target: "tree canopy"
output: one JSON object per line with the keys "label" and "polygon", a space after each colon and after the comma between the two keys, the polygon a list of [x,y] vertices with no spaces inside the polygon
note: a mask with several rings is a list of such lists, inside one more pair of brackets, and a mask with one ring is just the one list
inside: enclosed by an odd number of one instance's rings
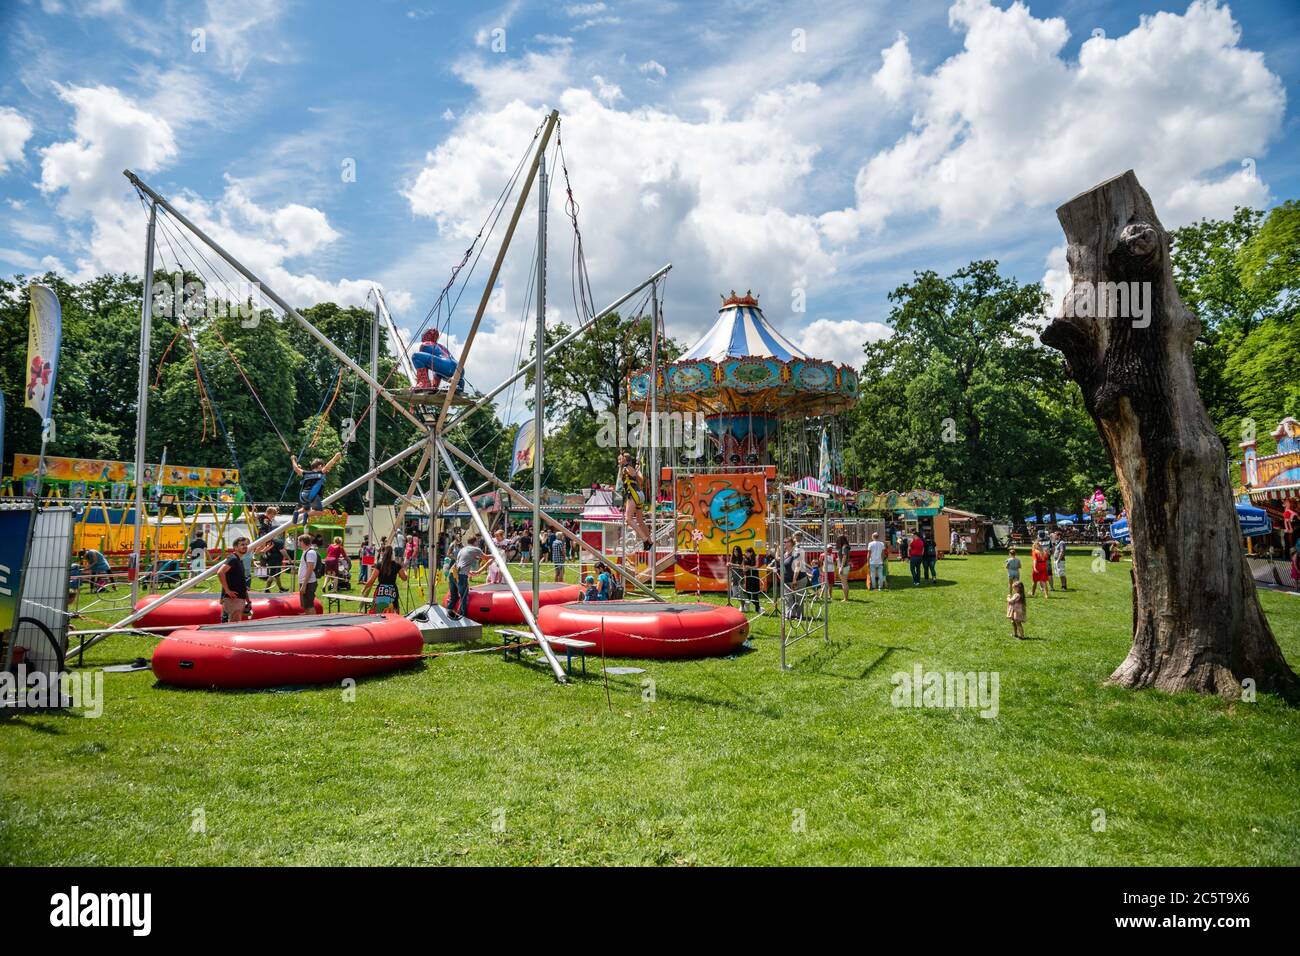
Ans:
{"label": "tree canopy", "polygon": [[846,456],[846,469],[875,490],[924,487],[943,492],[950,503],[987,513],[1020,517],[1026,507],[1072,509],[1096,482],[1109,489],[1114,479],[1076,387],[1065,379],[1061,359],[1038,343],[1032,323],[1042,315],[1047,298],[1038,284],[1021,284],[1000,274],[996,261],[976,261],[945,278],[926,270],[890,294],[893,336],[865,346],[861,399],[856,409]]}

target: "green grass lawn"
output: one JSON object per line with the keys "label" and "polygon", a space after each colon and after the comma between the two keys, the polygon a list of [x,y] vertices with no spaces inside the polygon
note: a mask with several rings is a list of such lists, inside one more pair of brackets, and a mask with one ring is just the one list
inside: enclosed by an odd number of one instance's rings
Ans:
{"label": "green grass lawn", "polygon": [[[778,670],[777,621],[766,615],[754,626],[754,650],[731,659],[636,663],[645,674],[609,677],[609,706],[598,660],[569,686],[555,685],[546,670],[487,654],[438,658],[409,670],[360,682],[350,703],[338,687],[259,693],[180,692],[156,685],[150,672],[107,674],[102,717],[27,713],[0,720],[0,864],[1131,864],[1296,865],[1300,857],[1300,711],[1264,695],[1252,703],[1102,687],[1129,645],[1130,589],[1127,563],[1095,575],[1083,551],[1070,557],[1071,591],[1030,603],[1026,642],[1010,638],[1001,555],[942,560],[939,584],[915,589],[898,563],[886,592],[854,590],[851,603],[831,605],[831,643],[811,638],[791,648],[792,672]],[[891,674],[924,670],[997,672],[999,713],[989,720],[972,710],[895,708]],[[1300,598],[1264,591],[1260,598],[1289,661],[1300,664]],[[88,667],[148,656],[152,640],[117,636],[88,653]],[[654,681],[654,701],[643,700],[646,677]]]}

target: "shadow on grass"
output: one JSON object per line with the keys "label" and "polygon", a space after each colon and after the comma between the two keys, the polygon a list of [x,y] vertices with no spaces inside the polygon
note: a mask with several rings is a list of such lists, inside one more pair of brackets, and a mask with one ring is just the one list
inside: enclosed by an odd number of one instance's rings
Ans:
{"label": "shadow on grass", "polygon": [[[732,699],[666,689],[657,681],[655,687],[656,699],[685,702],[773,719],[780,719],[783,715],[779,709],[771,706],[752,706],[747,703],[747,695],[720,678],[716,672],[704,669],[708,661],[723,660],[728,658],[705,658],[701,659],[657,660],[651,663],[678,666],[695,665],[705,679],[720,685],[732,695]],[[606,675],[595,668],[584,674],[580,669],[567,677],[575,684],[603,687]],[[642,689],[640,681],[624,680],[609,677],[608,682],[611,689],[616,688],[630,692],[639,699]],[[542,657],[521,657],[520,662],[531,665],[538,670],[550,673]]]}
{"label": "shadow on grass", "polygon": [[851,642],[833,641],[828,645],[824,645],[823,649],[799,662],[796,666],[798,670],[848,681],[859,681],[868,677],[879,668],[897,651],[916,652],[912,648],[905,646],[873,645],[881,648],[881,653],[857,674],[846,674],[827,669],[830,664],[834,663],[843,651],[853,647],[867,646],[869,645],[856,645]]}
{"label": "shadow on grass", "polygon": [[21,727],[36,733],[59,736],[63,734],[63,730],[55,726],[39,723],[33,723],[24,718],[31,717],[53,717],[65,719],[81,719],[80,713],[72,713],[71,708],[60,709],[56,708],[25,708],[21,710],[11,709],[0,710],[0,726],[8,726]]}

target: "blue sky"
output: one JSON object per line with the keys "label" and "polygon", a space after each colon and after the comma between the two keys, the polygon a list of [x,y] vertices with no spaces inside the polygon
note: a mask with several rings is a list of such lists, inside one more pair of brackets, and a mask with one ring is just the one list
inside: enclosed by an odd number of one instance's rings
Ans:
{"label": "blue sky", "polygon": [[[1151,192],[1166,226],[1230,213],[1234,203],[1268,206],[1300,194],[1292,97],[1300,62],[1300,9],[1291,3],[865,2],[815,4],[626,2],[551,4],[226,2],[10,0],[0,15],[0,271],[28,273],[52,267],[74,276],[141,269],[145,218],[120,172],[127,165],[179,203],[296,305],[326,299],[360,304],[371,281],[383,285],[402,325],[418,324],[548,107],[558,107],[596,298],[602,304],[671,260],[666,316],[672,334],[692,340],[713,321],[720,291],[749,288],[761,293],[768,317],[814,354],[853,362],[864,340],[887,334],[888,292],[918,269],[954,270],[973,258],[995,257],[1016,277],[1060,289],[1065,259],[1053,209],[1070,196],[1131,166]],[[515,356],[534,228],[530,211],[503,277],[504,296],[475,345],[470,378],[488,385]],[[551,320],[571,320],[567,227],[558,198],[552,202]],[[792,312],[794,288],[806,289],[807,312]],[[461,336],[472,313],[462,304],[452,332]],[[340,174],[354,161],[355,182]]]}

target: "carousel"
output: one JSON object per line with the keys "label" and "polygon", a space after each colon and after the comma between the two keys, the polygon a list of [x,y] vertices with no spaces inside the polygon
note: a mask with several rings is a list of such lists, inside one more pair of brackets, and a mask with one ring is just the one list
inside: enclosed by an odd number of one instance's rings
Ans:
{"label": "carousel", "polygon": [[[726,591],[728,558],[734,547],[753,548],[760,559],[768,552],[769,532],[773,499],[782,506],[786,480],[801,473],[815,455],[832,416],[851,407],[858,398],[858,378],[855,369],[810,356],[779,332],[764,316],[757,295],[732,293],[724,297],[715,322],[705,335],[676,361],[634,373],[628,381],[629,405],[659,421],[666,414],[703,423],[707,431],[704,455],[673,448],[656,478],[670,482],[675,514],[671,578],[678,591]],[[829,481],[829,465],[822,461],[823,480]]]}

